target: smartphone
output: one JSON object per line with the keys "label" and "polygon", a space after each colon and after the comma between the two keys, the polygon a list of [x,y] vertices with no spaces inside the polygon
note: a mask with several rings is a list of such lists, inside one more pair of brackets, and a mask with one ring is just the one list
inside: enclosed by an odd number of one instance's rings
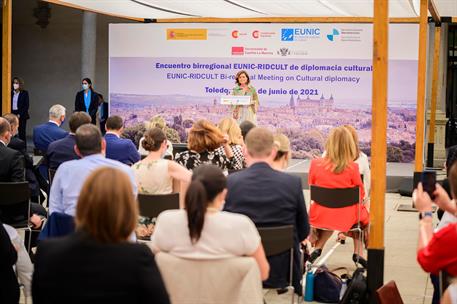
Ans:
{"label": "smartphone", "polygon": [[434,193],[436,189],[436,172],[434,171],[423,171],[421,177],[421,181],[423,188],[423,190],[427,192],[432,200],[434,199]]}

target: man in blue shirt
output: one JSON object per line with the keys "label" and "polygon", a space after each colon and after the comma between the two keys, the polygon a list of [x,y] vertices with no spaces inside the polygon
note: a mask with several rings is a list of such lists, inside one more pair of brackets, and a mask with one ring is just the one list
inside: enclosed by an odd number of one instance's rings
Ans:
{"label": "man in blue shirt", "polygon": [[65,162],[70,160],[79,159],[79,157],[76,153],[74,147],[76,143],[75,134],[77,129],[82,125],[86,124],[91,123],[91,117],[87,113],[83,112],[74,112],[71,116],[69,120],[70,133],[65,137],[53,142],[48,146],[46,158],[47,158],[47,163],[49,168],[55,170],[59,167],[61,163]]}
{"label": "man in blue shirt", "polygon": [[137,188],[134,176],[132,170],[127,166],[117,161],[105,158],[103,155],[105,153],[106,143],[102,137],[100,131],[95,125],[89,124],[85,124],[78,128],[75,135],[76,143],[75,151],[82,159],[68,161],[60,165],[53,180],[50,193],[49,202],[49,213],[58,212],[73,216],[75,215],[76,207],[80,191],[87,177],[93,171],[101,167],[111,167],[119,169],[126,173],[129,177],[131,181],[134,193],[131,194],[136,196],[137,192]]}
{"label": "man in blue shirt", "polygon": [[50,143],[59,139],[64,138],[69,133],[60,127],[64,123],[66,113],[66,109],[62,105],[56,104],[51,107],[49,111],[49,120],[48,122],[34,127],[33,132],[33,141],[36,149],[40,150],[42,153],[46,153],[48,147]]}
{"label": "man in blue shirt", "polygon": [[130,139],[119,138],[123,131],[123,121],[121,117],[117,116],[110,116],[106,122],[106,129],[107,131],[105,136],[106,144],[106,157],[112,159],[117,160],[125,164],[130,165],[134,164],[140,160],[140,155],[137,150],[137,149],[133,143]]}

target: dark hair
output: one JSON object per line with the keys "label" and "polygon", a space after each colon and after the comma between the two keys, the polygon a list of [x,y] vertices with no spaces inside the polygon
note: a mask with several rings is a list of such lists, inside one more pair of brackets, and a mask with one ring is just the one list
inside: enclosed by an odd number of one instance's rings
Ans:
{"label": "dark hair", "polygon": [[155,127],[146,131],[144,134],[144,139],[142,143],[143,148],[147,151],[158,151],[163,142],[167,139],[163,131],[159,128]]}
{"label": "dark hair", "polygon": [[450,188],[452,196],[453,199],[457,198],[457,162],[454,162],[454,163],[450,168],[448,172],[448,181],[449,179]]}
{"label": "dark hair", "polygon": [[193,172],[192,179],[185,196],[185,206],[187,214],[189,232],[192,243],[199,241],[204,224],[204,220],[208,205],[214,198],[226,188],[226,178],[220,168],[214,165],[209,165],[205,164],[196,168]]}
{"label": "dark hair", "polygon": [[255,124],[250,121],[246,120],[240,124],[241,133],[242,131],[243,140],[245,140],[246,136],[249,131],[255,127],[256,127]]}
{"label": "dark hair", "polygon": [[283,157],[289,153],[289,151],[277,151],[276,155],[274,159],[274,161],[278,161]]}
{"label": "dark hair", "polygon": [[91,119],[90,115],[85,112],[80,111],[78,112],[74,112],[71,116],[69,120],[69,127],[71,132],[74,133],[75,133],[78,128],[82,125],[89,123],[91,123]]}
{"label": "dark hair", "polygon": [[92,83],[90,79],[91,78],[83,78],[81,82],[86,81],[90,86],[91,87],[92,87]]}
{"label": "dark hair", "polygon": [[237,73],[235,77],[235,82],[237,85],[241,85],[240,84],[239,80],[238,80],[241,75],[244,74],[246,75],[247,80],[246,84],[249,84],[250,82],[250,78],[247,72],[243,70],[242,70],[238,72]]}
{"label": "dark hair", "polygon": [[6,118],[0,117],[0,136],[3,136],[7,131],[10,132],[11,130],[10,124]]}
{"label": "dark hair", "polygon": [[453,146],[451,146],[448,150],[448,152],[446,160],[447,175],[449,175],[450,168],[451,168],[453,164],[457,161],[457,145]]}
{"label": "dark hair", "polygon": [[106,121],[106,129],[115,130],[120,130],[123,126],[123,119],[119,116],[110,116]]}
{"label": "dark hair", "polygon": [[17,81],[19,84],[19,89],[22,90],[23,90],[24,84],[24,82],[22,78],[16,76],[14,77],[13,77],[12,81],[14,84],[14,80],[18,80]]}
{"label": "dark hair", "polygon": [[14,125],[19,124],[19,120],[17,116],[18,115],[16,115],[12,113],[8,113],[4,115],[3,114],[3,118],[7,120],[8,121],[10,125]]}
{"label": "dark hair", "polygon": [[82,155],[85,156],[101,153],[102,145],[102,136],[100,130],[95,125],[89,124],[85,124],[77,128],[75,137],[76,141],[76,145]]}

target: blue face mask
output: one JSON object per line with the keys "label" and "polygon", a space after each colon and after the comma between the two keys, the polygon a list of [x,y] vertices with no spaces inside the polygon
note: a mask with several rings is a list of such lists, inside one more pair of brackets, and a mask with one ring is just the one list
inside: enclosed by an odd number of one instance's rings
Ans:
{"label": "blue face mask", "polygon": [[82,84],[83,91],[84,90],[85,90],[89,89],[89,85],[87,84]]}

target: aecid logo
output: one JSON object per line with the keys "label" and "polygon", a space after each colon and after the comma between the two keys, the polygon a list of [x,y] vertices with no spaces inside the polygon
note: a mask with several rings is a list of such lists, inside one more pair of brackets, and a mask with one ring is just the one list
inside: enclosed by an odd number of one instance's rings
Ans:
{"label": "aecid logo", "polygon": [[252,33],[252,37],[256,39],[258,39],[260,35],[260,34],[258,30],[254,30]]}
{"label": "aecid logo", "polygon": [[231,34],[233,38],[238,38],[239,36],[239,31],[237,30],[233,30]]}

